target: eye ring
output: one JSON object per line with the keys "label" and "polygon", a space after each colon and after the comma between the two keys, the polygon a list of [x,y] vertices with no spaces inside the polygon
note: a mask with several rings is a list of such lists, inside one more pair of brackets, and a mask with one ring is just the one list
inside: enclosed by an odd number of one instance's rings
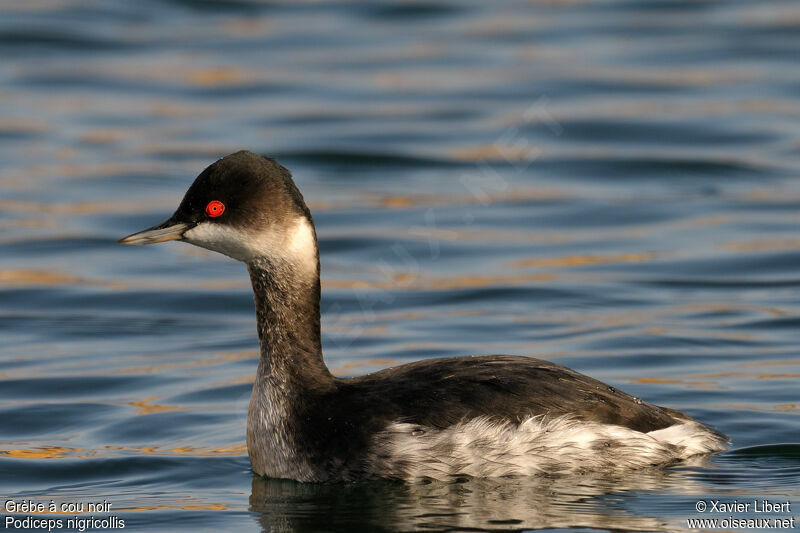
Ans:
{"label": "eye ring", "polygon": [[221,216],[225,210],[225,206],[222,202],[217,200],[213,200],[206,205],[205,211],[208,216],[213,218]]}

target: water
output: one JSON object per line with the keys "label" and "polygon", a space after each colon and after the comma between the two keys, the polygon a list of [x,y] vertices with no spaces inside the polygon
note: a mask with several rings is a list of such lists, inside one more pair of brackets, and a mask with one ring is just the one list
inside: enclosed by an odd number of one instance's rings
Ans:
{"label": "water", "polygon": [[[334,531],[559,529],[686,530],[686,518],[754,518],[751,512],[714,512],[709,502],[789,501],[796,507],[769,517],[797,516],[800,505],[800,210],[800,6],[794,1],[666,1],[285,3],[201,0],[30,0],[0,3],[0,421],[0,492],[5,500],[65,503],[111,502],[111,511],[81,515],[124,520],[126,531]],[[216,157],[244,148],[273,155],[292,170],[315,215],[322,253],[324,346],[328,365],[339,375],[353,375],[426,357],[486,353],[528,354],[565,364],[653,402],[686,411],[733,437],[732,450],[705,461],[619,478],[487,480],[408,486],[378,482],[322,486],[254,478],[244,444],[246,408],[257,356],[252,298],[242,265],[181,243],[130,249],[114,244],[119,237],[161,221],[172,212],[192,178]],[[68,520],[68,512],[41,516]]]}

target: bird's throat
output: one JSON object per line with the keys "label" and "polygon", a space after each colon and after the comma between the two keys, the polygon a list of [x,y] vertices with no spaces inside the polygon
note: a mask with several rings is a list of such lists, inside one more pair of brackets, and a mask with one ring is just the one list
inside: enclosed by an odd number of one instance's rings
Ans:
{"label": "bird's throat", "polygon": [[321,384],[333,379],[323,361],[320,330],[320,286],[318,273],[309,274],[306,270],[295,268],[293,264],[262,258],[247,263],[254,293],[261,358],[259,366],[259,379],[269,378],[289,383]]}

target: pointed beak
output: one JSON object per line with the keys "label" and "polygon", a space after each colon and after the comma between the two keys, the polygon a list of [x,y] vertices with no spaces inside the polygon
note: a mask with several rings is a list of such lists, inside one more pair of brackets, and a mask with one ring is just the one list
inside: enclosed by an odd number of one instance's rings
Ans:
{"label": "pointed beak", "polygon": [[163,223],[125,237],[119,240],[118,243],[129,245],[143,245],[182,239],[185,232],[193,227],[193,224],[177,223],[170,219]]}

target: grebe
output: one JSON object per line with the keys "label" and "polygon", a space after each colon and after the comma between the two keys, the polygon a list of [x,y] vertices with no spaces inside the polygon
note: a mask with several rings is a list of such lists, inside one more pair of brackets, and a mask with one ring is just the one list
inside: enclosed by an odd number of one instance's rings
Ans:
{"label": "grebe", "polygon": [[252,469],[259,475],[305,481],[332,481],[382,477],[408,481],[429,478],[449,481],[459,476],[487,477],[627,470],[675,462],[695,455],[724,450],[728,438],[678,411],[653,405],[565,367],[525,356],[491,355],[422,360],[354,378],[334,377],[323,362],[320,332],[320,272],[317,242],[312,216],[288,171],[274,160],[244,150],[222,158],[205,169],[191,185],[176,212],[163,223],[119,240],[122,244],[142,245],[179,239],[246,263],[253,287],[261,352],[249,406],[246,439]]}

